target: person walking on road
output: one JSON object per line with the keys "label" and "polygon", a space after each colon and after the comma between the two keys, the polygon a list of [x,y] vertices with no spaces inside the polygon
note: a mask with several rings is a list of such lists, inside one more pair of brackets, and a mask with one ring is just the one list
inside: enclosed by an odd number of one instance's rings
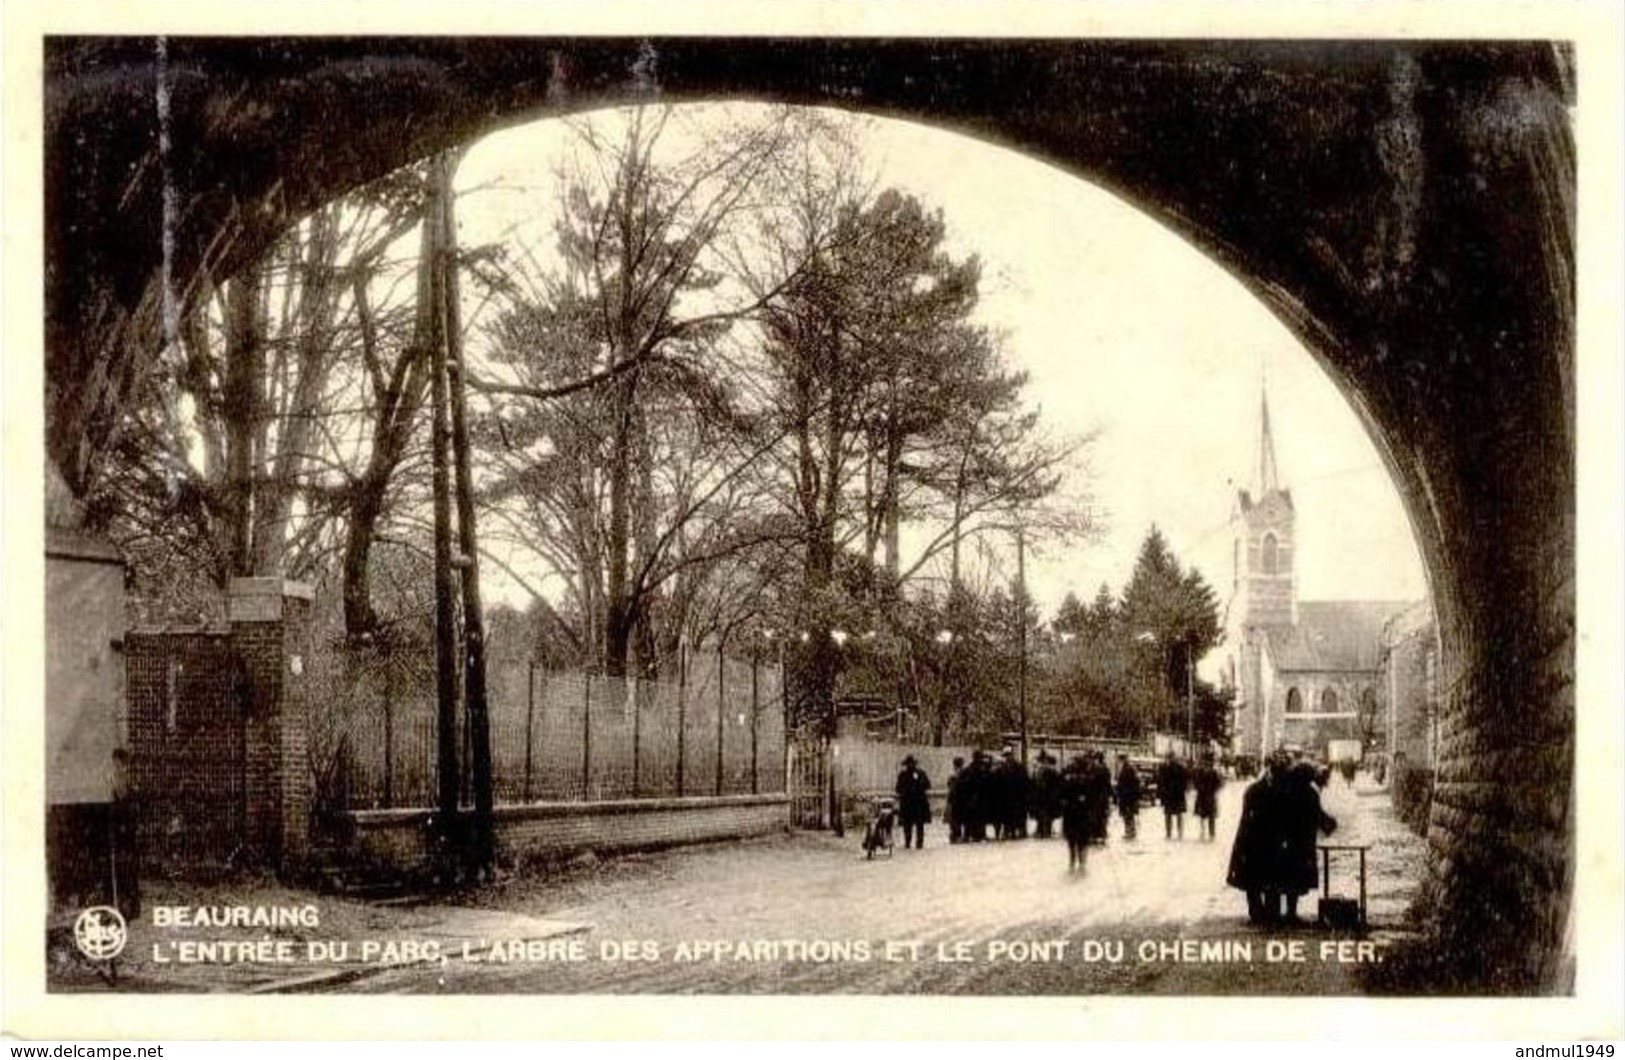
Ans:
{"label": "person walking on road", "polygon": [[1165,839],[1174,839],[1177,830],[1178,839],[1183,839],[1183,818],[1186,811],[1186,802],[1189,774],[1184,765],[1171,750],[1158,768],[1156,779],[1158,797],[1164,812],[1165,822]]}
{"label": "person walking on road", "polygon": [[1087,850],[1091,834],[1088,800],[1088,765],[1082,755],[1073,757],[1062,772],[1060,783],[1060,798],[1063,835],[1067,843],[1069,860],[1069,872],[1086,872]]}
{"label": "person walking on road", "polygon": [[1004,748],[1001,763],[996,767],[997,787],[999,794],[997,821],[1000,837],[1007,840],[1011,839],[1026,838],[1029,790],[1029,779],[1026,767],[1017,757],[1014,748]]}
{"label": "person walking on road", "polygon": [[959,844],[965,840],[965,761],[963,757],[957,756],[952,759],[952,771],[947,781],[947,793],[945,814],[948,827],[950,844]]}
{"label": "person walking on road", "polygon": [[1118,770],[1115,783],[1115,797],[1118,809],[1123,821],[1125,840],[1132,841],[1137,838],[1137,816],[1142,796],[1142,786],[1138,770],[1130,763],[1127,755],[1119,754],[1118,759]]}
{"label": "person walking on road", "polygon": [[960,779],[960,802],[963,814],[962,842],[982,842],[986,840],[993,778],[984,751],[976,750]]}
{"label": "person walking on road", "polygon": [[1055,759],[1047,750],[1039,753],[1031,784],[1031,801],[1032,815],[1035,820],[1035,834],[1038,839],[1052,838],[1054,821],[1059,812],[1059,794],[1060,776]]}
{"label": "person walking on road", "polygon": [[1204,755],[1192,774],[1191,785],[1194,791],[1193,812],[1198,821],[1201,838],[1207,841],[1214,841],[1216,833],[1217,796],[1223,782],[1210,753]]}
{"label": "person walking on road", "polygon": [[1113,780],[1103,752],[1096,750],[1089,753],[1087,773],[1087,797],[1090,837],[1090,842],[1099,845],[1104,845],[1108,837],[1108,828],[1114,797]]}
{"label": "person walking on road", "polygon": [[918,766],[914,755],[904,757],[894,790],[898,799],[899,819],[903,826],[906,848],[923,849],[924,826],[929,823],[932,817],[928,794],[931,786],[928,776]]}

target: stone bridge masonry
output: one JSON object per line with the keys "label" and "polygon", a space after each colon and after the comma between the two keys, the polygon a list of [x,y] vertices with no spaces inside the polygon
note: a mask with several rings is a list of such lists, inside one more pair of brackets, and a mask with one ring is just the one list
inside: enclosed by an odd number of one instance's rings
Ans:
{"label": "stone bridge masonry", "polygon": [[226,276],[307,209],[426,153],[523,120],[624,103],[748,99],[840,107],[929,123],[1024,151],[1119,193],[1224,264],[1300,336],[1361,416],[1401,491],[1429,573],[1440,625],[1447,708],[1429,838],[1433,849],[1423,910],[1445,960],[1439,985],[1475,992],[1540,992],[1566,988],[1564,940],[1573,889],[1575,509],[1573,49],[1563,42],[1272,42],[721,39],[210,39],[148,38],[54,38],[45,51],[47,451],[73,490],[89,495],[115,426],[110,415],[158,347],[167,208],[171,289],[184,299],[202,269]]}

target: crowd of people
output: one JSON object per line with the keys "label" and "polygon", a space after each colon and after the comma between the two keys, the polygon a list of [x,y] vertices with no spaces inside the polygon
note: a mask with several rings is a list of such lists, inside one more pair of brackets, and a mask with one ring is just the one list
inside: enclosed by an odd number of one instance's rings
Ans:
{"label": "crowd of people", "polygon": [[[950,844],[1026,839],[1031,831],[1038,839],[1052,838],[1058,821],[1069,852],[1069,868],[1084,870],[1089,847],[1106,843],[1109,820],[1114,809],[1122,818],[1124,840],[1135,841],[1146,785],[1139,768],[1125,755],[1118,755],[1115,771],[1102,751],[1090,750],[1073,756],[1063,768],[1051,753],[1041,750],[1031,771],[1019,760],[1013,748],[1006,748],[997,760],[979,749],[967,760],[956,756],[947,784],[946,816]],[[1184,817],[1192,792],[1203,839],[1214,839],[1221,775],[1209,755],[1193,767],[1170,752],[1154,772],[1156,800],[1164,812],[1166,839],[1184,838]],[[896,784],[898,820],[904,830],[905,848],[923,846],[923,826],[931,821],[930,780],[911,755],[904,759]]]}
{"label": "crowd of people", "polygon": [[[1051,753],[1041,750],[1030,772],[1010,747],[997,759],[978,749],[967,759],[956,756],[947,784],[946,819],[950,844],[1026,839],[1031,831],[1038,838],[1052,838],[1058,820],[1067,847],[1069,872],[1086,872],[1089,848],[1106,844],[1113,809],[1121,817],[1124,842],[1138,839],[1138,815],[1147,802],[1146,778],[1129,756],[1119,754],[1113,770],[1102,751],[1091,750],[1075,755],[1062,767]],[[1338,822],[1322,809],[1320,794],[1329,774],[1326,768],[1279,751],[1269,758],[1265,772],[1246,788],[1228,868],[1226,883],[1246,893],[1249,920],[1260,925],[1296,921],[1298,899],[1318,885],[1317,838],[1334,830]],[[1153,803],[1163,811],[1165,841],[1183,841],[1186,809],[1196,816],[1199,840],[1214,841],[1223,776],[1210,754],[1191,764],[1170,752],[1158,763],[1150,779],[1155,789]],[[911,755],[904,759],[896,782],[897,814],[908,848],[924,847],[924,826],[932,820],[930,779]]]}

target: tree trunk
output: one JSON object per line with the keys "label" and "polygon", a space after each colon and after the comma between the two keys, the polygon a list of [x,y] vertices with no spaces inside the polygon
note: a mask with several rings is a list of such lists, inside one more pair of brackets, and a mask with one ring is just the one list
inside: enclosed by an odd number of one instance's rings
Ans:
{"label": "tree trunk", "polygon": [[272,574],[285,571],[287,533],[293,503],[310,442],[316,431],[316,418],[325,388],[337,299],[334,264],[338,247],[336,207],[332,206],[314,213],[308,224],[308,234],[301,243],[299,228],[292,235],[291,257],[297,265],[298,303],[294,316],[295,356],[291,365],[285,366],[279,389],[290,396],[280,416],[275,456],[264,454],[268,474],[255,493],[251,567],[255,574]]}
{"label": "tree trunk", "polygon": [[[388,489],[411,440],[424,400],[429,379],[430,319],[427,315],[432,303],[431,279],[425,266],[420,264],[414,329],[410,344],[400,353],[386,380],[380,367],[375,378],[375,409],[372,443],[367,466],[349,497],[345,550],[342,565],[342,591],[346,636],[354,642],[376,633],[379,621],[371,597],[370,556],[385,509]],[[372,309],[366,293],[366,277],[359,277],[353,285],[358,319],[369,361],[376,363],[377,345]],[[432,261],[436,240],[434,223],[425,215],[420,236],[420,263]]]}
{"label": "tree trunk", "polygon": [[609,505],[606,559],[605,673],[619,678],[626,673],[634,616],[629,591],[631,524],[630,512],[633,470],[632,419],[636,380],[634,371],[614,384],[613,430],[609,460]]}
{"label": "tree trunk", "polygon": [[265,260],[261,260],[246,268],[229,282],[226,298],[226,359],[223,390],[223,410],[226,427],[226,475],[221,533],[225,563],[222,578],[251,575],[256,444],[263,428],[262,382],[265,374],[265,325],[264,316]]}

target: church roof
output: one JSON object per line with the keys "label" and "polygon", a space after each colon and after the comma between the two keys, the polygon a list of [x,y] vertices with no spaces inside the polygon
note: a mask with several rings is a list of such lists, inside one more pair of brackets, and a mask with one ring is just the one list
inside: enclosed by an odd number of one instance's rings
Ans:
{"label": "church roof", "polygon": [[1413,606],[1412,601],[1301,601],[1298,605],[1298,622],[1295,626],[1274,628],[1268,631],[1271,652],[1278,670],[1333,671],[1376,670],[1379,663],[1383,627],[1393,616]]}

